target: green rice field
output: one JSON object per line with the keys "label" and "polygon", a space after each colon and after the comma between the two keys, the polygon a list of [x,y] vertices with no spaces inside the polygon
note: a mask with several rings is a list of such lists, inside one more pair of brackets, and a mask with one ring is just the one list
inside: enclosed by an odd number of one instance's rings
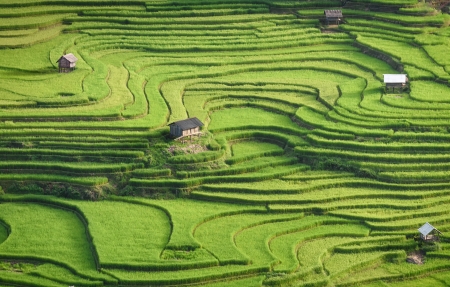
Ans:
{"label": "green rice field", "polygon": [[[407,0],[303,0],[293,1],[271,0],[179,0],[92,1],[86,0],[1,0],[0,5],[0,286],[51,287],[56,286],[170,286],[243,287],[450,286],[450,2]],[[170,134],[168,124],[196,116],[203,124],[200,135],[175,140]],[[383,74],[406,74],[409,82],[400,90],[385,89]],[[428,221],[441,232],[439,241],[422,242],[417,229]],[[58,60],[71,52],[78,60],[73,72],[59,73]],[[324,10],[342,10],[344,18],[339,25],[326,25]]]}

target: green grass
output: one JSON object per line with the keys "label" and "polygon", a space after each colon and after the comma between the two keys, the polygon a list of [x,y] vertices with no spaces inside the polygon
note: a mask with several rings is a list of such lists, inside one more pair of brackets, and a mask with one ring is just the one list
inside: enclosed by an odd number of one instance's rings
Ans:
{"label": "green grass", "polygon": [[[363,253],[343,254],[333,254],[329,259],[325,260],[324,264],[324,268],[329,272],[332,277],[350,270],[356,268],[358,268],[369,265],[377,261],[382,261],[384,256],[391,254],[395,254],[395,252],[388,253],[378,252],[361,252]],[[403,255],[405,258],[404,250]]]}
{"label": "green grass", "polygon": [[171,232],[168,215],[162,210],[145,206],[122,203],[110,202],[77,202],[76,204],[89,220],[89,226],[93,239],[94,244],[98,253],[101,266],[125,266],[129,265],[133,266],[144,265],[148,262],[154,262],[160,260],[160,255],[168,242]]}
{"label": "green grass", "polygon": [[[431,60],[423,49],[415,47],[407,43],[400,42],[396,42],[391,40],[382,39],[369,36],[358,36],[357,40],[363,44],[365,44],[371,47],[385,52],[399,59],[403,62],[431,72],[437,77],[448,78],[448,73],[445,72],[443,68],[435,64],[433,60]],[[399,50],[406,51],[403,53],[398,53]]]}
{"label": "green grass", "polygon": [[438,64],[443,65],[444,65],[447,72],[449,72],[448,67],[450,64],[450,58],[447,53],[444,52],[446,51],[448,46],[446,45],[424,45],[423,47],[427,54],[435,60]]}
{"label": "green grass", "polygon": [[398,32],[402,32],[406,34],[421,34],[424,30],[424,29],[416,27],[406,26],[401,24],[397,24],[390,22],[379,21],[362,19],[358,18],[347,18],[345,22],[351,25],[349,26],[356,27],[368,27],[377,28],[379,33],[383,34],[382,30],[389,30]]}
{"label": "green grass", "polygon": [[[87,276],[91,278],[102,278],[96,274],[95,260],[89,245],[84,226],[77,216],[69,211],[41,206],[36,204],[12,203],[4,203],[0,205],[1,213],[1,219],[10,226],[12,231],[7,241],[0,245],[0,254],[2,258],[12,259],[17,258],[24,260],[36,260],[42,262],[50,262],[59,264],[76,272],[80,275]],[[51,224],[52,228],[47,227]]]}
{"label": "green grass", "polygon": [[306,270],[319,267],[318,268],[322,269],[322,260],[324,256],[330,250],[335,246],[349,242],[354,241],[354,238],[348,237],[336,237],[332,236],[330,237],[322,237],[301,243],[298,247],[297,253],[295,254],[298,259],[301,270]]}
{"label": "green grass", "polygon": [[[72,43],[80,35],[75,35],[61,35],[56,38],[46,42],[33,45],[29,47],[21,48],[20,53],[17,53],[17,50],[6,49],[2,50],[2,56],[0,60],[0,64],[2,68],[16,69],[14,74],[8,73],[11,78],[19,78],[22,76],[30,76],[37,73],[32,73],[35,71],[44,70],[48,71],[56,67],[55,63],[59,58],[63,48],[59,47],[68,43]],[[25,69],[23,69],[23,63],[28,62]],[[55,56],[49,59],[49,55],[53,55]],[[6,70],[2,69],[2,76]]]}
{"label": "green grass", "polygon": [[[280,259],[281,263],[274,268],[275,271],[280,272],[292,273],[301,269],[311,269],[317,267],[317,263],[319,259],[317,255],[311,258],[316,260],[315,264],[308,265],[298,257],[298,246],[303,244],[311,240],[328,236],[367,236],[369,231],[366,227],[351,224],[343,225],[335,224],[337,225],[321,226],[311,229],[279,236],[271,240],[270,247],[275,256]],[[319,254],[327,251],[327,249],[317,248],[322,251]]]}
{"label": "green grass", "polygon": [[448,94],[449,94],[449,87],[446,85],[441,85],[434,82],[424,81],[416,81],[411,84],[411,98],[417,101],[426,102],[449,103],[450,101]]}
{"label": "green grass", "polygon": [[262,282],[265,278],[265,276],[261,275],[263,276],[258,276],[250,278],[234,280],[228,280],[221,282],[216,282],[208,284],[203,285],[209,287],[238,287],[242,286],[255,287],[260,287],[262,284]]}
{"label": "green grass", "polygon": [[201,245],[192,235],[196,226],[208,220],[227,215],[228,214],[237,214],[244,213],[249,210],[258,211],[264,210],[260,207],[244,206],[210,202],[212,203],[198,201],[184,200],[180,199],[176,200],[164,200],[158,201],[142,199],[120,198],[115,198],[116,200],[134,203],[140,205],[153,207],[154,206],[166,210],[170,217],[172,228],[169,244],[165,245],[167,249],[191,250],[200,247]]}
{"label": "green grass", "polygon": [[260,273],[268,270],[268,268],[247,266],[231,265],[219,267],[209,268],[202,270],[191,271],[163,272],[133,272],[114,269],[108,270],[104,270],[108,273],[113,275],[126,284],[144,284],[148,282],[160,285],[187,284],[191,283],[215,281],[228,278],[232,279],[241,277],[245,275],[252,275],[256,276]]}
{"label": "green grass", "polygon": [[262,224],[253,227],[249,227],[242,230],[235,239],[236,245],[239,248],[243,250],[244,254],[252,258],[253,264],[267,264],[272,265],[279,262],[279,258],[277,258],[269,246],[270,240],[277,236],[310,228],[318,225],[330,223],[329,224],[342,222],[341,220],[325,217],[316,217],[312,216],[299,219],[282,222],[277,222]]}
{"label": "green grass", "polygon": [[74,284],[82,286],[86,286],[95,285],[100,286],[104,283],[101,281],[93,281],[84,279],[74,275],[73,273],[66,269],[60,267],[56,265],[48,264],[43,264],[36,267],[29,272],[31,275],[52,280],[62,284]]}
{"label": "green grass", "polygon": [[[1,172],[0,207],[0,284],[27,286],[157,285],[254,286],[340,286],[365,285],[409,286],[448,283],[448,243],[441,242],[442,250],[427,253],[427,261],[422,267],[404,264],[404,253],[415,248],[415,242],[404,237],[417,234],[417,228],[428,220],[445,233],[449,231],[448,163],[449,117],[448,85],[450,67],[448,15],[442,12],[421,16],[433,10],[411,0],[350,1],[349,6],[360,4],[360,10],[344,9],[345,23],[339,27],[323,27],[323,9],[342,6],[339,1],[267,1],[259,2],[230,0],[198,1],[78,1],[54,2],[19,0],[0,3],[0,135]],[[171,143],[167,123],[195,116],[205,123],[203,137],[191,143]],[[383,90],[383,74],[404,73],[408,75],[411,89],[398,94]],[[57,60],[65,53],[74,53],[79,59],[74,73],[57,73]],[[15,193],[31,192],[104,200],[93,202]],[[169,155],[170,146],[189,148],[191,144],[206,152]]]}
{"label": "green grass", "polygon": [[3,42],[0,47],[5,48],[11,48],[24,47],[43,42],[50,40],[59,36],[62,31],[62,26],[56,26],[56,27],[43,30],[30,34],[23,36],[19,36],[12,38],[4,38]]}
{"label": "green grass", "polygon": [[[385,185],[374,184],[378,188],[370,189],[364,189],[364,192],[359,192],[359,189],[349,188],[353,186],[361,186],[373,184],[373,181],[367,181],[361,180],[356,182],[352,181],[345,182],[340,186],[350,186],[347,188],[342,188],[336,183],[325,186],[321,184],[311,184],[303,188],[308,191],[299,196],[299,187],[296,185],[291,185],[290,189],[281,190],[286,194],[279,194],[279,189],[275,189],[264,194],[259,191],[256,185],[254,189],[248,188],[241,191],[231,187],[227,192],[218,193],[212,188],[208,186],[209,191],[205,191],[199,190],[192,193],[195,198],[207,200],[214,200],[226,202],[240,202],[246,204],[264,205],[268,204],[270,209],[275,211],[326,212],[343,208],[378,208],[414,210],[420,207],[428,206],[424,203],[419,203],[422,196],[418,196],[417,193],[407,194],[401,194],[397,191],[388,192],[389,189],[401,189],[412,188],[412,185],[407,185],[383,184]],[[444,184],[441,186],[418,185],[419,188],[430,188],[435,187],[448,188],[448,185]],[[441,204],[442,200],[436,200],[429,204]],[[225,187],[218,185],[217,190],[225,190]],[[379,188],[384,189],[384,193],[379,192]],[[337,186],[337,188],[330,188],[330,186]],[[300,182],[299,185],[306,185]],[[429,195],[432,197],[437,195]]]}
{"label": "green grass", "polygon": [[[246,249],[239,249],[236,247],[235,236],[248,227],[264,224],[266,222],[282,222],[292,219],[292,215],[288,216],[282,214],[275,216],[269,216],[266,214],[240,214],[238,215],[221,217],[213,220],[208,221],[196,227],[194,235],[197,240],[202,243],[202,246],[214,255],[218,259],[221,264],[249,264],[252,257],[248,257],[244,255]],[[220,229],[216,228],[220,225]]]}
{"label": "green grass", "polygon": [[10,29],[16,29],[33,28],[44,27],[60,23],[66,18],[75,15],[68,13],[64,14],[62,13],[57,15],[41,15],[33,17],[17,17],[4,19],[0,27],[5,30]]}
{"label": "green grass", "polygon": [[[443,259],[428,258],[426,266],[421,266],[405,263],[400,264],[388,263],[377,265],[371,268],[371,273],[363,269],[358,272],[354,272],[352,277],[346,278],[345,281],[350,282],[355,281],[364,282],[375,282],[367,285],[368,286],[409,286],[417,284],[418,285],[424,284],[425,285],[432,283],[441,284],[447,284],[447,273],[445,270],[448,263]],[[404,272],[411,274],[419,275],[418,277],[414,277],[405,280],[401,278]],[[430,274],[434,271],[437,273]]]}
{"label": "green grass", "polygon": [[265,126],[267,128],[281,126],[284,128],[288,127],[294,130],[302,130],[286,116],[274,114],[263,110],[251,108],[245,108],[243,109],[232,109],[214,112],[211,116],[211,122],[208,129],[212,131],[218,131],[230,129],[244,129],[249,126],[257,126],[264,129]]}
{"label": "green grass", "polygon": [[16,173],[10,173],[0,174],[0,179],[4,181],[32,181],[43,182],[66,183],[84,186],[93,186],[106,184],[108,182],[108,178],[104,177],[78,177],[61,175],[47,174],[41,174],[38,172],[33,173],[20,173],[14,174]]}
{"label": "green grass", "polygon": [[[2,279],[2,281],[6,284],[10,284],[26,286],[37,286],[42,287],[46,286],[53,287],[57,287],[61,286],[61,284],[51,280],[42,278],[37,278],[36,276],[28,274],[24,274],[15,272],[4,271],[0,271],[0,275]],[[2,285],[5,286],[7,285]]]}
{"label": "green grass", "polygon": [[0,224],[0,242],[4,242],[8,237],[9,235],[7,227],[2,224]]}
{"label": "green grass", "polygon": [[236,143],[231,146],[231,151],[233,159],[236,158],[241,158],[250,157],[263,154],[270,152],[270,153],[275,152],[283,152],[282,148],[274,144],[261,142],[254,142],[247,141],[241,142]]}

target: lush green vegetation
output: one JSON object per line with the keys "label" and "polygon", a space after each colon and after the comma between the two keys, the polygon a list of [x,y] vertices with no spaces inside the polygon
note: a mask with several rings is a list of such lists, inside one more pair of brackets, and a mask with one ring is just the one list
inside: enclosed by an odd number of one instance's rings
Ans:
{"label": "lush green vegetation", "polygon": [[[450,184],[449,180],[450,122],[450,15],[425,2],[415,0],[291,1],[265,0],[99,1],[9,0],[0,4],[0,286],[108,286],[113,285],[186,286],[449,286]],[[169,136],[168,123],[194,116],[204,123],[201,137],[176,142]],[[428,221],[444,233],[439,243],[417,242],[417,228]],[[384,89],[383,74],[407,73],[409,81],[405,89],[393,91]],[[58,73],[58,58],[72,52],[78,59],[74,72]],[[326,26],[323,9],[343,9],[343,24]],[[412,253],[424,255],[424,265],[407,264],[406,257]]]}

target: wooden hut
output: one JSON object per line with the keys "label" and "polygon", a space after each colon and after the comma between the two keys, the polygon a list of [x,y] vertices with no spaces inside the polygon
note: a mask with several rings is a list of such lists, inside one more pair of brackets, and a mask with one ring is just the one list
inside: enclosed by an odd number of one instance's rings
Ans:
{"label": "wooden hut", "polygon": [[403,90],[403,89],[407,87],[408,80],[407,75],[403,74],[384,74],[384,80],[386,91],[387,91],[392,88],[393,93],[395,89]]}
{"label": "wooden hut", "polygon": [[341,10],[324,10],[325,19],[328,26],[331,23],[335,23],[337,26],[343,19],[343,15]]}
{"label": "wooden hut", "polygon": [[198,118],[194,117],[193,118],[189,118],[184,120],[174,122],[169,124],[170,128],[170,135],[177,139],[183,138],[188,136],[192,137],[194,135],[201,135],[200,128],[203,124]]}
{"label": "wooden hut", "polygon": [[442,234],[440,231],[427,222],[422,226],[418,230],[420,234],[420,238],[425,241],[438,241],[439,239],[439,234],[443,235]]}
{"label": "wooden hut", "polygon": [[62,73],[67,73],[73,71],[75,68],[76,63],[78,59],[71,53],[61,56],[57,62],[59,65],[59,72]]}

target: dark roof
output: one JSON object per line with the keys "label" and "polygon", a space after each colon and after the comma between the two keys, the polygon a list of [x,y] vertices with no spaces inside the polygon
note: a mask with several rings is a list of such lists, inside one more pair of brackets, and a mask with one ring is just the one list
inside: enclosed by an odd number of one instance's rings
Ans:
{"label": "dark roof", "polygon": [[170,125],[176,125],[182,129],[180,130],[186,130],[194,128],[203,126],[203,124],[198,118],[194,117],[193,118],[189,118],[184,120],[177,121],[169,124]]}
{"label": "dark roof", "polygon": [[342,11],[340,10],[324,10],[324,13],[328,19],[328,17],[335,18],[342,18],[343,16]]}
{"label": "dark roof", "polygon": [[71,53],[64,55],[58,59],[58,61],[56,62],[59,62],[62,58],[66,58],[65,59],[72,63],[76,62],[78,59]]}

